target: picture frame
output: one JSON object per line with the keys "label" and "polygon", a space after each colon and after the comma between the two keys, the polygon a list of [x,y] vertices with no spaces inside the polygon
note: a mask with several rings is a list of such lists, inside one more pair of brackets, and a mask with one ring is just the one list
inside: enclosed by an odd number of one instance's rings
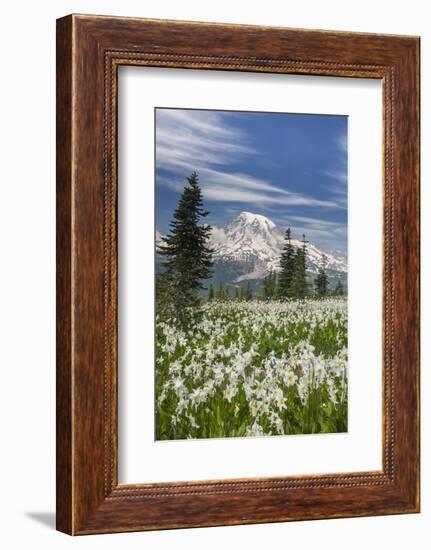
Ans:
{"label": "picture frame", "polygon": [[[370,34],[81,15],[68,15],[57,21],[57,529],[71,535],[393,514],[419,512],[419,37]],[[118,483],[118,364],[117,151],[118,147],[117,74],[120,65],[243,72],[288,74],[380,79],[383,86],[383,297],[382,310],[383,332],[383,407],[382,470],[278,477],[246,478],[125,485]]]}

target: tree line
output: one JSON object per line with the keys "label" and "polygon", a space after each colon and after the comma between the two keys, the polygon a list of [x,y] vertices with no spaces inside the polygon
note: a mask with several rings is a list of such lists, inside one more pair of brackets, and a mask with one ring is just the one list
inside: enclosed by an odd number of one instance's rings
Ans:
{"label": "tree line", "polygon": [[229,287],[221,282],[215,290],[212,284],[210,284],[208,292],[208,301],[216,300],[223,301],[233,300],[240,301],[249,301],[253,299],[253,294],[250,283],[248,281],[246,287],[240,286]]}
{"label": "tree line", "polygon": [[285,233],[285,239],[279,262],[279,274],[271,270],[264,280],[260,293],[260,297],[264,299],[303,299],[309,297],[323,298],[329,296],[340,296],[344,295],[344,287],[339,279],[334,289],[330,291],[329,284],[329,279],[326,270],[326,257],[324,256],[317,275],[314,280],[314,290],[309,284],[307,277],[307,242],[304,234],[302,238],[302,245],[296,248],[292,245],[291,230],[289,227]]}

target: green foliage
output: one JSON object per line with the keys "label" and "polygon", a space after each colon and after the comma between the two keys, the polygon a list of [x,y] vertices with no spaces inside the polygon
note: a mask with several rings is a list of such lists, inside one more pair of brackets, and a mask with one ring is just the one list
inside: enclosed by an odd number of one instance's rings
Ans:
{"label": "green foliage", "polygon": [[214,298],[214,291],[212,283],[209,288],[208,297],[208,301],[212,301]]}
{"label": "green foliage", "polygon": [[278,284],[277,293],[279,298],[285,299],[293,296],[293,290],[292,286],[295,270],[295,250],[291,242],[291,231],[289,227],[285,233],[285,243],[281,255],[279,264],[280,266],[280,273],[278,279]]}
{"label": "green foliage", "polygon": [[290,294],[292,298],[303,300],[309,295],[309,290],[306,275],[306,270],[307,252],[305,236],[303,234],[302,247],[297,248],[294,258],[294,271],[292,281]]}
{"label": "green foliage", "polygon": [[338,280],[334,290],[333,292],[333,296],[338,296],[336,297],[343,296],[345,294],[343,286],[340,280]]}
{"label": "green foliage", "polygon": [[184,188],[170,225],[170,233],[162,239],[162,244],[158,246],[158,252],[163,258],[162,264],[163,272],[158,281],[156,302],[160,308],[157,313],[169,311],[181,324],[186,325],[190,323],[192,313],[197,312],[197,308],[200,304],[199,291],[204,289],[202,281],[211,277],[212,269],[212,249],[208,246],[211,230],[210,225],[200,225],[201,219],[207,216],[208,212],[203,209],[203,201],[202,192],[198,182],[198,175],[194,172],[188,179],[188,183]]}
{"label": "green foliage", "polygon": [[248,299],[247,296],[247,289],[241,286],[241,287],[238,293],[238,300],[241,301],[245,301]]}
{"label": "green foliage", "polygon": [[250,282],[248,280],[247,285],[245,292],[245,300],[248,301],[252,300],[253,298],[253,294],[251,288]]}
{"label": "green foliage", "polygon": [[326,259],[327,258],[323,257],[323,262],[320,268],[317,276],[315,280],[315,290],[317,297],[322,298],[328,295],[328,277],[326,273],[325,267],[326,263]]}
{"label": "green foliage", "polygon": [[220,282],[219,285],[218,291],[216,292],[216,296],[217,300],[223,301],[226,300],[226,295],[225,288],[222,282]]}
{"label": "green foliage", "polygon": [[259,294],[259,298],[263,300],[270,300],[275,298],[277,293],[277,277],[275,272],[270,271],[266,277],[265,277]]}

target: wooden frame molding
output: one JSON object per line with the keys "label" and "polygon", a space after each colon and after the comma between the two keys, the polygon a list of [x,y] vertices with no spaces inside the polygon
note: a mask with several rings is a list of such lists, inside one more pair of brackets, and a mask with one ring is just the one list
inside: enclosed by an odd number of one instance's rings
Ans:
{"label": "wooden frame molding", "polygon": [[[57,529],[69,534],[80,534],[403,513],[419,512],[419,38],[412,37],[185,22],[73,15],[57,20]],[[117,66],[131,65],[271,73],[304,74],[382,79],[383,84],[384,122],[383,194],[384,198],[383,333],[383,471],[268,478],[132,485],[119,485],[117,474],[117,136]]]}

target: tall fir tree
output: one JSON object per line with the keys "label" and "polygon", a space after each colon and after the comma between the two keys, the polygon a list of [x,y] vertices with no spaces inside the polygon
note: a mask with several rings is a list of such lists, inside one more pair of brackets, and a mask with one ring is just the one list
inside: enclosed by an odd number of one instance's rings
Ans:
{"label": "tall fir tree", "polygon": [[328,295],[328,277],[326,271],[326,258],[324,255],[322,263],[319,269],[318,274],[315,280],[315,290],[317,297],[322,298]]}
{"label": "tall fir tree", "polygon": [[273,299],[276,294],[276,273],[271,270],[265,277],[259,294],[260,299],[266,300]]}
{"label": "tall fir tree", "polygon": [[285,233],[285,242],[282,251],[279,264],[280,266],[280,271],[278,279],[278,284],[277,293],[280,298],[284,299],[292,297],[292,285],[295,269],[295,250],[291,240],[291,230],[289,227]]}
{"label": "tall fir tree", "polygon": [[338,279],[337,283],[333,292],[333,295],[336,296],[344,296],[344,288],[340,280]]}
{"label": "tall fir tree", "polygon": [[169,305],[173,308],[175,316],[181,324],[187,324],[191,319],[192,309],[200,305],[199,290],[204,289],[203,281],[211,277],[212,259],[212,250],[208,243],[212,227],[199,223],[210,213],[203,209],[203,198],[196,171],[191,176],[187,178],[187,183],[182,193],[170,224],[170,233],[162,239],[162,243],[158,247],[158,251],[164,259],[161,263],[165,273],[160,279],[167,289],[165,293],[169,294]]}
{"label": "tall fir tree", "polygon": [[269,298],[273,300],[276,296],[277,292],[277,274],[276,272],[271,270],[270,274],[269,283]]}
{"label": "tall fir tree", "polygon": [[307,297],[309,292],[306,274],[307,251],[305,235],[303,235],[302,246],[297,248],[294,260],[295,264],[293,279],[292,278],[291,295],[292,297],[298,299],[303,299]]}

